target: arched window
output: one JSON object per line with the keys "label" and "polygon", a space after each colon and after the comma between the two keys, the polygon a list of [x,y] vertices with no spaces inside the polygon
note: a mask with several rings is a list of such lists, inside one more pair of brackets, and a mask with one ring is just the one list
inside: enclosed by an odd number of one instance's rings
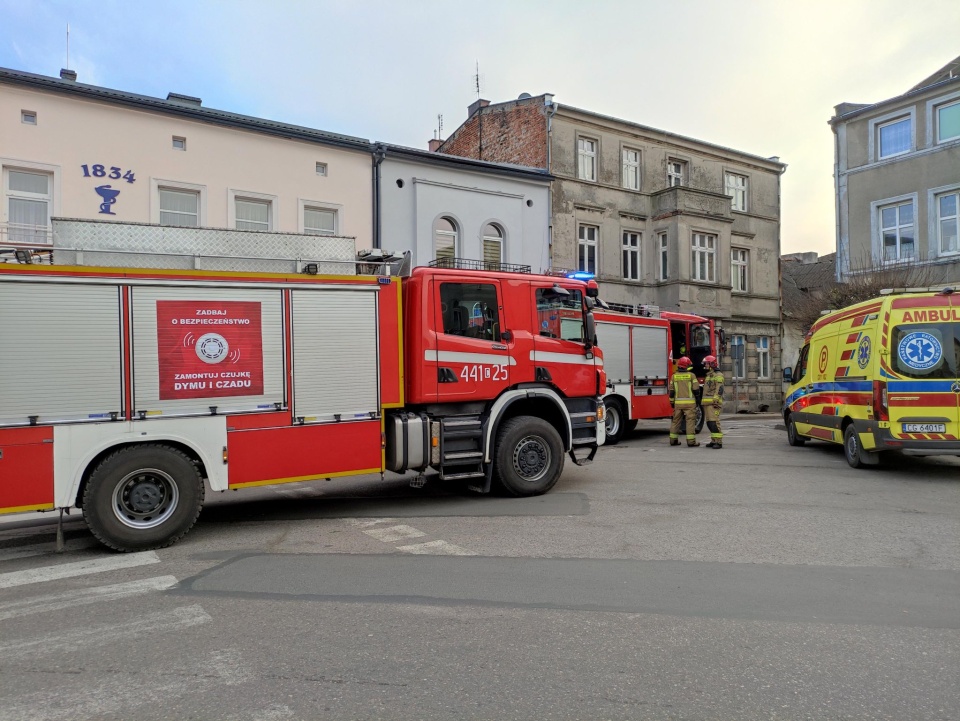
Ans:
{"label": "arched window", "polygon": [[458,231],[457,226],[452,219],[445,217],[441,217],[434,223],[434,234],[435,256],[436,260],[451,260],[456,257],[458,245]]}
{"label": "arched window", "polygon": [[484,227],[482,240],[483,250],[483,257],[485,268],[489,270],[499,270],[500,266],[503,261],[503,232],[500,227],[494,224],[488,224]]}

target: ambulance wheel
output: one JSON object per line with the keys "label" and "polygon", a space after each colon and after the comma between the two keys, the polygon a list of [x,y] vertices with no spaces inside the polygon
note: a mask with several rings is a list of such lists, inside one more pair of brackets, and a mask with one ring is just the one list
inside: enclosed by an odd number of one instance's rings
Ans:
{"label": "ambulance wheel", "polygon": [[605,444],[610,445],[614,445],[620,441],[627,430],[626,419],[625,405],[621,400],[614,398],[604,399],[605,413],[605,425],[606,433]]}
{"label": "ambulance wheel", "polygon": [[786,425],[787,435],[789,445],[797,447],[805,445],[806,439],[800,436],[796,430],[796,426],[792,418],[788,418]]}
{"label": "ambulance wheel", "polygon": [[862,458],[863,451],[861,446],[861,442],[853,424],[851,423],[844,429],[844,450],[846,459],[849,465],[853,468],[862,468],[865,464]]}
{"label": "ambulance wheel", "polygon": [[183,537],[196,521],[204,500],[204,483],[198,469],[187,455],[174,447],[159,445],[136,445],[123,448],[107,456],[92,472],[83,495],[83,511],[85,520],[93,535],[110,548],[124,552],[141,551],[169,546]]}
{"label": "ambulance wheel", "polygon": [[506,494],[514,496],[530,496],[543,494],[555,485],[561,474],[564,464],[564,450],[560,435],[553,426],[546,421],[532,416],[519,416],[505,421],[498,431],[495,458],[495,476],[498,485]]}
{"label": "ambulance wheel", "polygon": [[703,429],[705,422],[705,415],[703,409],[700,405],[696,405],[696,415],[695,432],[698,433]]}

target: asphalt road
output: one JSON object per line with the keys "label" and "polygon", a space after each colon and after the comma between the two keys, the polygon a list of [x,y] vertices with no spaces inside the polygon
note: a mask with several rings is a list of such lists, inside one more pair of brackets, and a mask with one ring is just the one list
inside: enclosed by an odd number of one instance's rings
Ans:
{"label": "asphalt road", "polygon": [[0,522],[0,719],[623,719],[960,719],[960,458],[896,459],[878,469],[850,470],[840,449],[820,444],[789,448],[774,416],[728,419],[724,450],[667,447],[665,423],[647,423],[617,446],[602,449],[592,467],[568,466],[554,492],[533,499],[482,498],[432,480],[421,490],[396,477],[300,484],[216,495],[181,544],[155,552],[124,555],[102,551],[74,516],[66,525],[67,551],[54,554],[52,517],[38,516]]}

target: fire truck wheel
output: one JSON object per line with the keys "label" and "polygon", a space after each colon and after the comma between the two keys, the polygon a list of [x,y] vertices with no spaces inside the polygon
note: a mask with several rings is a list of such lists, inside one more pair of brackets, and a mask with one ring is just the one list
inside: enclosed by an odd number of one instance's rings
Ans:
{"label": "fire truck wheel", "polygon": [[605,444],[610,445],[614,445],[620,441],[627,430],[625,406],[622,401],[616,398],[609,398],[604,400],[605,410],[605,425],[606,431]]}
{"label": "fire truck wheel", "polygon": [[559,478],[564,464],[564,451],[561,439],[555,428],[544,420],[531,416],[518,416],[504,422],[498,432],[495,459],[495,471],[499,487],[511,496],[529,496],[543,494],[553,487]]}
{"label": "fire truck wheel", "polygon": [[698,433],[702,430],[705,422],[705,415],[701,406],[698,404],[696,407],[696,415],[695,432]]}
{"label": "fire truck wheel", "polygon": [[172,447],[160,445],[137,445],[124,448],[106,457],[93,471],[83,494],[83,511],[86,522],[92,533],[105,545],[123,552],[139,551],[165,547],[177,542],[194,524],[200,512],[204,498],[204,483],[198,469],[186,454]]}
{"label": "fire truck wheel", "polygon": [[787,430],[787,436],[789,445],[798,447],[805,445],[806,439],[800,436],[796,430],[796,426],[792,418],[787,420],[786,428]]}

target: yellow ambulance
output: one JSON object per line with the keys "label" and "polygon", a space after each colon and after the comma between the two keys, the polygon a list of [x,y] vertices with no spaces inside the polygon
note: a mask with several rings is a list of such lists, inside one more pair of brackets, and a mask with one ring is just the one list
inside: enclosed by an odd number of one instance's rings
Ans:
{"label": "yellow ambulance", "polygon": [[809,438],[843,444],[847,461],[853,468],[879,464],[881,451],[898,451],[911,455],[960,455],[960,294],[947,287],[940,292],[891,293],[826,314],[811,327],[795,368],[783,371],[790,385],[785,394],[783,413],[789,444],[801,447]]}

